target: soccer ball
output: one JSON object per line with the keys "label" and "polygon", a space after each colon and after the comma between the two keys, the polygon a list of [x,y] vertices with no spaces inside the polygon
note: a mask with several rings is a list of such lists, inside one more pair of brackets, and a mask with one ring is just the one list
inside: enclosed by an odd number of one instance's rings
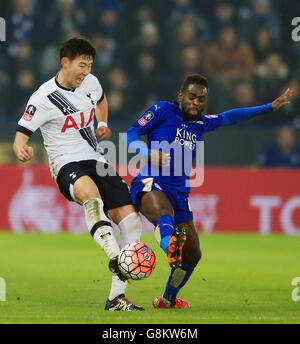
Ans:
{"label": "soccer ball", "polygon": [[135,280],[139,280],[150,276],[154,269],[156,264],[156,258],[154,253],[152,249],[148,246],[141,242],[136,243],[132,243],[125,246],[121,251],[118,258],[118,265],[119,269],[125,277]]}

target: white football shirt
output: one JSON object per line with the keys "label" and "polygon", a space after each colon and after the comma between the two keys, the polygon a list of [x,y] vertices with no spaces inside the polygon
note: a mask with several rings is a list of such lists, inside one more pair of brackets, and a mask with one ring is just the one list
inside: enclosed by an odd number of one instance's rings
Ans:
{"label": "white football shirt", "polygon": [[29,136],[39,128],[42,134],[45,148],[48,154],[49,165],[52,176],[55,180],[61,167],[68,163],[85,160],[94,160],[106,162],[102,154],[97,151],[97,141],[94,128],[94,119],[96,106],[103,98],[103,90],[97,78],[93,75],[89,74],[78,88],[69,89],[62,86],[58,83],[55,77],[44,83],[40,87],[30,98],[27,104],[25,112],[19,121],[17,130]]}

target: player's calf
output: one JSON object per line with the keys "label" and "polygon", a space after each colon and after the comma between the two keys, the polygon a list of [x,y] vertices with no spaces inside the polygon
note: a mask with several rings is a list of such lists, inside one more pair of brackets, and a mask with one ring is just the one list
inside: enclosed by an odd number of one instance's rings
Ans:
{"label": "player's calf", "polygon": [[200,247],[199,236],[197,231],[193,222],[186,222],[186,223],[178,225],[184,227],[186,230],[186,234],[187,238],[184,245],[182,256],[184,262],[192,266],[196,266],[199,262],[201,258],[202,254]]}
{"label": "player's calf", "polygon": [[89,231],[91,235],[99,245],[105,252],[110,259],[114,258],[118,255],[120,251],[119,246],[115,238],[111,224],[104,212],[104,205],[102,199],[92,198],[83,203],[84,208],[85,212],[87,226]]}

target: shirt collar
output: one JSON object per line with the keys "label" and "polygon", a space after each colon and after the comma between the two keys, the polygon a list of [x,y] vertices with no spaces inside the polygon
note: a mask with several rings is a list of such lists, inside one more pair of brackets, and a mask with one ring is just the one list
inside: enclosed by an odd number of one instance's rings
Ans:
{"label": "shirt collar", "polygon": [[56,74],[55,81],[56,85],[60,88],[64,90],[73,92],[77,89],[75,88],[67,88],[63,86],[59,83],[57,79],[57,75]]}

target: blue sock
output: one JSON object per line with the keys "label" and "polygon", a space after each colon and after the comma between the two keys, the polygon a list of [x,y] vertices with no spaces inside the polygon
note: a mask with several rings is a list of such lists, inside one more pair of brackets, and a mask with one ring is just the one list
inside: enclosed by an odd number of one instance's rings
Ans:
{"label": "blue sock", "polygon": [[155,232],[155,237],[160,246],[165,252],[167,255],[168,253],[168,247],[170,238],[174,230],[175,223],[172,217],[168,215],[164,215],[160,217],[156,223]]}
{"label": "blue sock", "polygon": [[171,306],[173,306],[176,302],[176,297],[179,292],[189,279],[194,270],[195,266],[197,265],[190,265],[183,261],[182,262],[181,267],[176,269],[172,269],[165,290],[163,297],[165,302]]}

